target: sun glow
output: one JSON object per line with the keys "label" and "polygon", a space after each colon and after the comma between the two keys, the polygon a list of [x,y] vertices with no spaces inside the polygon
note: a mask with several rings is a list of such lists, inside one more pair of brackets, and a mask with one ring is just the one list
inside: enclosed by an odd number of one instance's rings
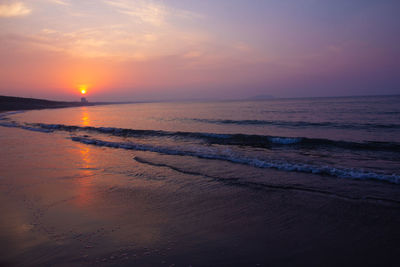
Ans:
{"label": "sun glow", "polygon": [[86,94],[87,92],[87,86],[85,85],[81,85],[80,84],[79,89],[82,95]]}

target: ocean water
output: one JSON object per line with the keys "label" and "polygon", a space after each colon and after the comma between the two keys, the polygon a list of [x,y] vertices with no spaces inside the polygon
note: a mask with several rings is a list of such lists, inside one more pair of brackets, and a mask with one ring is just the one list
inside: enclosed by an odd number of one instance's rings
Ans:
{"label": "ocean water", "polygon": [[[94,146],[101,146],[128,150],[154,152],[159,155],[175,156],[178,162],[197,159],[215,160],[221,163],[225,162],[257,168],[275,169],[284,172],[297,172],[318,174],[324,177],[382,181],[396,184],[400,183],[400,96],[388,96],[386,97],[361,97],[290,99],[259,101],[159,103],[144,103],[33,111],[11,115],[1,121],[0,126],[11,127],[18,127],[29,130],[49,133],[49,142],[53,134],[67,134],[72,141]],[[156,165],[159,164],[212,176],[213,174],[200,172],[196,166],[186,165],[181,166],[174,161],[153,162],[140,158],[134,160]]]}
{"label": "ocean water", "polygon": [[400,96],[380,97],[319,98],[307,99],[276,99],[261,101],[150,103],[112,105],[2,113],[0,117],[0,244],[0,264],[29,266],[67,264],[73,265],[164,266],[294,266],[298,265],[325,266],[395,266],[399,255],[400,155]]}

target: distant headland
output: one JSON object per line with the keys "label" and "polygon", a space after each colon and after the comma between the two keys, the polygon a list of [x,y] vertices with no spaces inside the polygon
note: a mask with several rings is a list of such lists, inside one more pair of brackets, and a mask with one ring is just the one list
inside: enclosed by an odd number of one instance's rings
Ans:
{"label": "distant headland", "polygon": [[71,107],[90,106],[100,105],[117,104],[122,104],[133,103],[131,102],[74,102],[56,101],[41,99],[29,98],[6,96],[0,96],[0,112],[3,111],[26,110],[40,109],[61,108]]}

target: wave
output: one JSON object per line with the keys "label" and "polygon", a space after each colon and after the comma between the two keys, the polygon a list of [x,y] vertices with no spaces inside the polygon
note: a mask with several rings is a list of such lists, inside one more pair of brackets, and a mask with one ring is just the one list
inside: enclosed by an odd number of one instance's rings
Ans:
{"label": "wave", "polygon": [[322,127],[329,128],[352,129],[400,129],[400,124],[380,124],[366,123],[362,124],[358,123],[346,124],[347,123],[325,122],[317,122],[295,121],[287,121],[265,120],[240,120],[218,119],[210,119],[188,118],[183,118],[178,120],[206,123],[213,124],[225,124],[248,125],[267,125],[285,127]]}
{"label": "wave", "polygon": [[363,200],[382,201],[399,204],[400,201],[394,199],[384,198],[379,198],[370,196],[356,197],[348,195],[340,194],[325,190],[320,189],[294,185],[282,184],[275,184],[263,182],[258,182],[244,181],[240,178],[220,178],[222,177],[206,174],[201,172],[189,171],[182,168],[167,164],[163,163],[154,162],[150,160],[141,157],[135,156],[134,160],[140,163],[152,166],[159,167],[165,167],[180,173],[197,176],[201,176],[215,180],[229,185],[242,186],[250,187],[259,189],[261,188],[265,188],[283,190],[287,190],[300,191],[304,192],[321,194],[326,195],[352,200]]}
{"label": "wave", "polygon": [[[262,145],[269,146],[277,144],[287,146],[340,146],[348,148],[391,150],[396,152],[400,151],[400,143],[375,142],[359,143],[321,139],[279,137],[255,135],[233,134],[196,133],[188,132],[175,132],[148,130],[138,130],[107,127],[90,127],[70,126],[59,124],[37,124],[21,125],[13,121],[11,122],[0,122],[0,126],[7,127],[13,127],[33,131],[49,133],[59,130],[66,131],[92,131],[120,136],[166,136],[179,137],[202,138],[212,143],[245,145],[258,146]],[[142,144],[130,143],[112,142],[84,137],[75,136],[70,138],[74,141],[92,145],[124,149],[155,152],[163,154],[195,157],[207,159],[222,160],[240,164],[248,165],[259,168],[269,168],[286,171],[301,172],[328,175],[338,177],[358,179],[367,179],[380,180],[398,184],[400,181],[400,175],[369,172],[360,169],[340,168],[307,164],[294,163],[273,160],[269,161],[255,158],[234,155],[225,151],[223,155],[215,149],[210,149],[205,152],[200,150],[196,151],[187,151],[180,148],[175,148]]]}
{"label": "wave", "polygon": [[125,137],[163,137],[184,138],[199,139],[207,142],[211,144],[247,146],[265,148],[283,147],[306,148],[310,149],[323,148],[337,148],[355,150],[385,151],[400,152],[400,143],[396,142],[382,142],[372,141],[362,142],[338,141],[327,139],[299,137],[290,137],[259,135],[237,134],[223,134],[213,133],[169,131],[155,130],[141,130],[120,128],[108,127],[74,126],[59,124],[50,124],[36,123],[23,126],[14,123],[13,126],[7,126],[8,123],[2,123],[0,126],[13,127],[27,127],[31,130],[47,132],[58,131],[66,131],[71,132],[80,131],[95,132],[99,133]]}
{"label": "wave", "polygon": [[220,152],[210,153],[210,150],[206,153],[202,151],[186,151],[179,148],[175,148],[141,144],[105,141],[97,139],[93,139],[84,137],[70,137],[73,141],[96,146],[142,151],[155,152],[168,155],[188,156],[206,159],[219,160],[228,161],[228,162],[247,165],[259,168],[270,168],[284,171],[310,173],[315,174],[326,175],[343,178],[380,180],[397,184],[400,184],[400,175],[369,172],[360,169],[338,168],[327,166],[321,166],[306,164],[293,163],[282,161],[269,161],[256,158],[235,155],[230,153],[221,154]]}

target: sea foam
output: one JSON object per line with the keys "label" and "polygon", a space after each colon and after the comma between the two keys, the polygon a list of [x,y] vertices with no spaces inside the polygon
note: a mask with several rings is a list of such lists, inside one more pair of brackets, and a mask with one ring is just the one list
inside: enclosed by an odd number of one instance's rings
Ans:
{"label": "sea foam", "polygon": [[196,157],[206,159],[221,160],[235,163],[248,165],[259,168],[270,168],[284,171],[309,173],[326,175],[343,178],[380,180],[397,184],[400,184],[400,175],[396,174],[385,174],[365,171],[361,169],[349,168],[337,168],[329,166],[320,166],[308,164],[294,163],[283,161],[279,161],[273,160],[269,161],[262,159],[255,158],[236,155],[232,153],[225,154],[220,151],[215,150],[214,153],[205,153],[201,151],[190,151],[182,150],[178,148],[148,145],[132,143],[114,142],[100,140],[83,137],[71,137],[72,140],[81,143],[105,147],[133,150],[155,152],[163,154]]}

